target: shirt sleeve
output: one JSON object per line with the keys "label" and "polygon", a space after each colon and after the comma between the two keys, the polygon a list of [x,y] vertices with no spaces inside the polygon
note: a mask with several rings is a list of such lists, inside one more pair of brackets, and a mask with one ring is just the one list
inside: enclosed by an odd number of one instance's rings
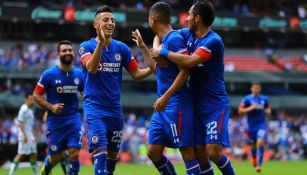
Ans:
{"label": "shirt sleeve", "polygon": [[137,69],[138,67],[138,65],[130,49],[127,45],[124,44],[122,48],[122,63],[125,68],[128,72],[131,72]]}
{"label": "shirt sleeve", "polygon": [[91,59],[93,53],[92,52],[88,43],[86,42],[84,42],[80,44],[79,53],[80,58],[82,66],[85,67],[87,62]]}
{"label": "shirt sleeve", "polygon": [[42,95],[43,94],[44,94],[49,87],[49,83],[50,85],[49,80],[48,73],[45,71],[40,78],[35,88],[35,92],[37,92],[37,93]]}
{"label": "shirt sleeve", "polygon": [[250,106],[250,101],[246,98],[242,99],[242,101],[240,103],[240,108],[245,108],[249,106]]}
{"label": "shirt sleeve", "polygon": [[190,33],[188,28],[181,28],[183,29],[178,29],[179,34],[180,33],[183,38],[185,42],[187,41],[190,34]]}
{"label": "shirt sleeve", "polygon": [[168,43],[168,47],[167,49],[173,52],[179,53],[182,54],[188,54],[187,47],[183,38],[181,37],[175,37]]}
{"label": "shirt sleeve", "polygon": [[22,106],[19,111],[18,113],[18,117],[17,118],[18,122],[23,123],[24,123],[25,117],[24,116],[25,110],[24,106]]}
{"label": "shirt sleeve", "polygon": [[223,42],[217,39],[212,39],[202,44],[199,48],[195,50],[193,54],[196,54],[203,58],[203,59],[205,62],[209,61],[212,57],[213,55],[217,55],[221,53],[223,53],[224,47]]}

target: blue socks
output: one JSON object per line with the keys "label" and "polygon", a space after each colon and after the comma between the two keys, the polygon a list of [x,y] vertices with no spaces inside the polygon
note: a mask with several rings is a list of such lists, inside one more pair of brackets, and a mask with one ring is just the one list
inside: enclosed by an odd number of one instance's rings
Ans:
{"label": "blue socks", "polygon": [[209,161],[205,164],[200,165],[201,173],[201,175],[214,175],[214,172],[212,167]]}
{"label": "blue socks", "polygon": [[114,171],[115,171],[115,167],[117,162],[117,158],[116,160],[108,159],[107,160],[107,167],[108,175],[113,175]]}
{"label": "blue socks", "polygon": [[170,160],[168,160],[164,155],[158,162],[154,163],[155,167],[157,168],[160,173],[160,174],[167,175],[177,175],[175,171],[174,167]]}
{"label": "blue socks", "polygon": [[232,166],[229,158],[224,155],[223,155],[220,161],[217,165],[219,169],[223,174],[224,175],[235,175],[234,170]]}
{"label": "blue socks", "polygon": [[200,168],[197,160],[195,159],[185,162],[186,170],[187,175],[200,175]]}
{"label": "blue socks", "polygon": [[98,148],[93,154],[94,162],[94,169],[95,175],[107,175],[106,162],[107,164],[107,152],[105,147],[100,147],[102,148]]}
{"label": "blue socks", "polygon": [[79,160],[75,161],[70,160],[69,165],[69,175],[78,175],[80,168],[80,164]]}
{"label": "blue socks", "polygon": [[263,147],[258,147],[257,150],[258,159],[257,166],[261,166],[262,164],[263,159],[264,149]]}

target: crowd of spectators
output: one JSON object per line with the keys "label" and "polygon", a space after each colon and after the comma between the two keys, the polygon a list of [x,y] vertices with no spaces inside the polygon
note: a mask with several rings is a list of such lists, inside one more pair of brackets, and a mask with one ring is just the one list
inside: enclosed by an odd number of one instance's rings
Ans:
{"label": "crowd of spectators", "polygon": [[[273,117],[268,118],[268,131],[265,158],[266,156],[266,160],[299,160],[307,157],[307,114],[302,114],[290,115],[286,113],[281,113]],[[148,163],[150,162],[146,155],[147,149],[147,133],[150,122],[149,123],[150,116],[146,116],[145,114],[126,113],[125,118],[125,125],[123,133],[120,155],[120,160],[123,162],[129,162]],[[246,117],[238,118],[234,116],[229,120],[229,132],[231,140],[231,148],[224,150],[234,159],[240,160],[249,158],[249,148],[246,144],[247,140],[246,131]],[[0,117],[0,144],[17,144],[17,130],[18,128],[16,120],[16,116],[11,115],[8,115]],[[34,132],[38,143],[44,143],[46,142],[44,133],[45,127],[44,123],[39,119],[35,120]],[[166,154],[175,161],[180,161],[181,157],[178,150],[166,149]]]}
{"label": "crowd of spectators", "polygon": [[[287,17],[296,16],[305,19],[306,15],[307,2],[303,0],[208,0],[212,2],[215,7],[218,11],[227,12],[231,12],[233,16],[272,16]],[[158,1],[154,0],[118,0],[114,1],[104,0],[99,1],[83,0],[68,0],[64,1],[58,0],[52,0],[44,1],[40,1],[30,2],[33,4],[40,5],[44,5],[48,7],[61,6],[59,7],[71,6],[81,9],[87,8],[96,7],[100,5],[105,4],[112,6],[120,10],[137,11],[148,11],[152,4]],[[163,0],[168,3],[176,10],[183,11],[187,11],[192,4],[193,0],[189,1],[171,0]]]}

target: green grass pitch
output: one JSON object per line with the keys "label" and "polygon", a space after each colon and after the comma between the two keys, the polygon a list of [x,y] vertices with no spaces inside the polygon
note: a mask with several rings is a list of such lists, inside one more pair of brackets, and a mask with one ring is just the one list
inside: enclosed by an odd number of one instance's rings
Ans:
{"label": "green grass pitch", "polygon": [[[237,175],[307,175],[307,161],[280,162],[273,161],[271,162],[264,162],[263,166],[263,170],[261,173],[257,173],[254,169],[249,162],[234,162],[233,166]],[[141,164],[118,164],[115,175],[159,175],[158,171],[151,165],[150,166]],[[79,175],[93,175],[93,166],[82,166]],[[33,175],[31,168],[20,168],[16,171],[15,175]],[[177,170],[178,175],[185,175],[184,165],[179,163],[180,164],[175,164],[176,172]],[[52,170],[52,175],[61,175],[63,174],[59,165]],[[8,169],[1,168],[0,171],[0,175],[8,175]],[[218,170],[214,164],[215,175],[222,175]]]}

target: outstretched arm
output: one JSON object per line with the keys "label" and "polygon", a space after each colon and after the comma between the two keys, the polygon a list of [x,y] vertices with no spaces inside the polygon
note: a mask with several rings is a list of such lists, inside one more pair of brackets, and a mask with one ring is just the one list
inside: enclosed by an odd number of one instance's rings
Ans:
{"label": "outstretched arm", "polygon": [[141,80],[147,77],[154,72],[153,71],[151,68],[139,69],[141,68],[136,68],[136,69],[130,72],[129,73],[132,78],[137,81]]}

